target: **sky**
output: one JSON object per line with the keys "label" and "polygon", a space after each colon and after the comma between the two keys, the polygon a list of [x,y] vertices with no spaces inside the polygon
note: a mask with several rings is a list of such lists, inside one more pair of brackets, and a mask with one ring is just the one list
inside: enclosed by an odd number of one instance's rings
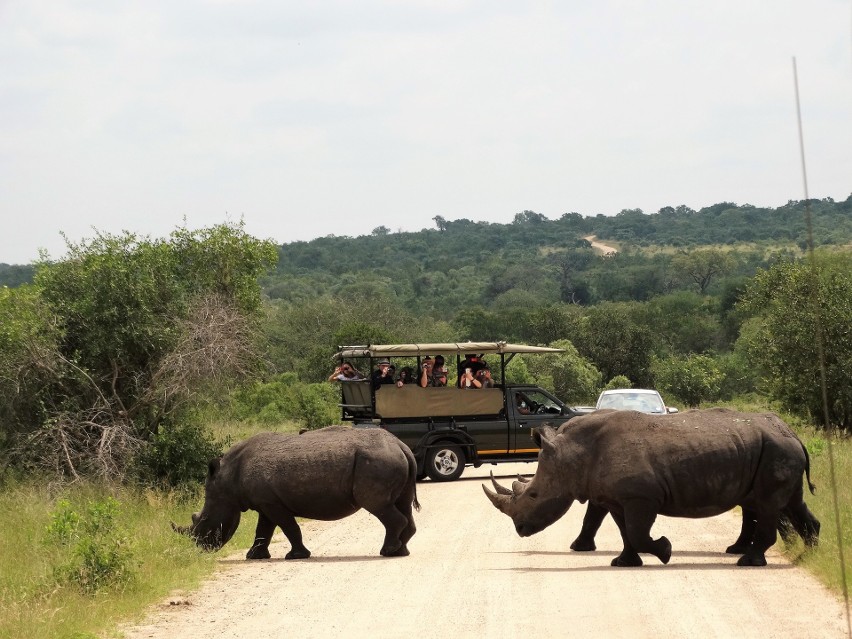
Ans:
{"label": "sky", "polygon": [[[601,0],[586,2],[475,0],[323,1],[242,0],[0,0],[0,263],[28,264],[45,251],[50,259],[62,259],[68,241],[77,244],[101,234],[134,233],[141,237],[164,238],[177,228],[200,229],[223,223],[242,223],[249,234],[281,244],[332,235],[357,237],[384,226],[394,232],[436,228],[434,217],[508,223],[521,211],[532,210],[554,220],[571,211],[587,216],[683,205],[697,209],[721,202],[773,207],[806,197],[845,200],[852,192],[852,0],[716,0],[712,2]],[[795,76],[798,80],[807,182],[806,192],[797,120]]]}

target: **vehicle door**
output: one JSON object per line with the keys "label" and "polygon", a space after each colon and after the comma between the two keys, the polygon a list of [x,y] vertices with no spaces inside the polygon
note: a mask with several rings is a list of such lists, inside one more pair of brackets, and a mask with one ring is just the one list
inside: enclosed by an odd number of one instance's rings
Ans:
{"label": "vehicle door", "polygon": [[523,453],[536,452],[538,449],[531,435],[533,428],[547,424],[557,426],[567,421],[567,417],[563,416],[564,404],[541,388],[519,388],[510,390],[509,406],[512,416],[510,423],[510,453]]}
{"label": "vehicle door", "polygon": [[468,420],[459,418],[459,427],[463,428],[472,438],[476,442],[477,454],[486,457],[490,455],[502,456],[507,454],[513,442],[511,436],[507,417],[496,417],[492,418],[480,418]]}

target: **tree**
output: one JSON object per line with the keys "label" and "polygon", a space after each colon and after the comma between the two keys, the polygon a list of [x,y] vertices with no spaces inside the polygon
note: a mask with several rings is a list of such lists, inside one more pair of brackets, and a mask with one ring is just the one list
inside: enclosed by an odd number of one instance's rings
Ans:
{"label": "tree", "polygon": [[783,262],[757,274],[750,283],[737,307],[751,317],[744,326],[737,347],[746,353],[752,363],[762,375],[762,382],[772,397],[781,401],[784,407],[824,425],[826,421],[820,380],[824,370],[826,387],[828,423],[849,430],[852,426],[852,386],[849,382],[849,372],[852,368],[852,274],[852,256],[845,254],[817,254],[812,264]]}
{"label": "tree", "polygon": [[714,277],[726,273],[734,267],[736,261],[727,253],[713,249],[701,249],[689,252],[681,252],[672,259],[671,267],[685,279],[694,283],[698,288],[699,294],[704,295]]}
{"label": "tree", "polygon": [[676,356],[665,359],[656,359],[653,363],[653,368],[655,383],[657,387],[661,392],[670,394],[685,402],[689,407],[698,408],[703,401],[717,399],[723,376],[712,357],[704,355],[691,354],[684,356]]}
{"label": "tree", "polygon": [[549,220],[548,218],[542,214],[529,210],[525,210],[514,215],[513,223],[514,225],[533,224],[540,224]]}
{"label": "tree", "polygon": [[581,356],[571,341],[562,339],[548,345],[554,348],[561,348],[565,352],[548,355],[539,355],[524,357],[527,367],[539,384],[552,390],[561,399],[569,404],[584,404],[593,403],[601,387],[601,374],[591,362]]}
{"label": "tree", "polygon": [[439,232],[443,232],[447,230],[448,224],[446,219],[443,216],[437,215],[432,218],[438,228]]}
{"label": "tree", "polygon": [[651,358],[657,347],[656,335],[636,317],[641,307],[633,303],[604,303],[588,308],[583,322],[579,324],[576,336],[572,340],[579,352],[596,366],[606,381],[618,375],[625,375],[641,387],[650,385],[652,381],[650,366]]}
{"label": "tree", "polygon": [[[258,277],[273,265],[278,253],[274,244],[247,236],[240,225],[220,225],[198,231],[176,230],[167,241],[136,237],[128,232],[118,236],[102,234],[76,245],[68,242],[68,257],[60,262],[38,262],[30,308],[39,310],[41,322],[55,322],[55,328],[45,333],[51,339],[52,359],[62,365],[54,368],[42,397],[46,399],[40,414],[31,415],[18,442],[21,451],[74,475],[81,471],[111,476],[120,473],[142,444],[156,435],[162,425],[170,423],[203,398],[216,397],[223,382],[255,373],[259,364],[257,334],[261,305]],[[10,325],[33,325],[23,305]],[[0,378],[9,372],[0,361]],[[26,342],[22,331],[17,346]]]}
{"label": "tree", "polygon": [[716,300],[691,291],[680,291],[667,295],[658,296],[650,300],[644,308],[646,325],[657,334],[669,352],[683,354],[712,352],[718,349],[723,341],[723,330],[719,320],[719,310]]}
{"label": "tree", "polygon": [[47,406],[51,405],[50,388],[65,367],[57,347],[63,337],[57,319],[32,286],[22,286],[16,289],[0,288],[0,450],[9,450],[17,434],[31,431],[34,424],[41,424],[45,419]]}

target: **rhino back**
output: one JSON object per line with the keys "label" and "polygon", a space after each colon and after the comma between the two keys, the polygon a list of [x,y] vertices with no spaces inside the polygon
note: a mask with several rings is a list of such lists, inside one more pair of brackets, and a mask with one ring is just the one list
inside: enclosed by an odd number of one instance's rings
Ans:
{"label": "rhino back", "polygon": [[781,484],[800,483],[804,466],[804,456],[798,440],[780,419],[770,414],[755,414],[713,409],[661,416],[625,411],[598,413],[572,420],[562,432],[572,453],[568,466],[583,469],[578,478],[580,496],[603,502],[655,496],[659,500],[660,514],[674,516],[701,517],[719,514],[735,506],[770,494]]}
{"label": "rhino back", "polygon": [[376,491],[385,491],[389,498],[402,490],[409,472],[409,460],[396,437],[380,429],[357,429],[346,427],[329,427],[299,435],[272,433],[258,434],[234,446],[223,456],[218,483],[223,493],[230,493],[243,509],[263,510],[264,504],[282,504],[294,515],[317,519],[337,519],[351,514],[364,506],[360,497],[365,485]]}

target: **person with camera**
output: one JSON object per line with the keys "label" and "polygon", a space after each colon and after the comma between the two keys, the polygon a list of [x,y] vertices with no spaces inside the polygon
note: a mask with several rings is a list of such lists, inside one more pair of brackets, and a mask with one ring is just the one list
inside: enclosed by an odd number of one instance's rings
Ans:
{"label": "person with camera", "polygon": [[421,374],[419,384],[422,387],[432,386],[433,387],[447,386],[447,369],[445,365],[445,361],[443,355],[436,355],[434,360],[428,356],[424,360],[421,366]]}
{"label": "person with camera", "polygon": [[496,385],[492,377],[490,369],[486,363],[485,366],[478,371],[474,379],[479,383],[478,388],[492,388]]}
{"label": "person with camera", "polygon": [[473,381],[476,377],[479,371],[486,365],[477,354],[473,353],[465,354],[465,359],[458,363],[457,380],[457,387],[462,388],[475,388]]}
{"label": "person with camera", "polygon": [[329,382],[340,381],[356,381],[364,379],[363,375],[348,361],[343,361],[340,365],[336,367],[334,371],[328,379]]}
{"label": "person with camera", "polygon": [[377,369],[372,372],[371,379],[373,389],[378,389],[384,384],[394,384],[395,382],[391,364],[388,359],[381,359],[377,365]]}

